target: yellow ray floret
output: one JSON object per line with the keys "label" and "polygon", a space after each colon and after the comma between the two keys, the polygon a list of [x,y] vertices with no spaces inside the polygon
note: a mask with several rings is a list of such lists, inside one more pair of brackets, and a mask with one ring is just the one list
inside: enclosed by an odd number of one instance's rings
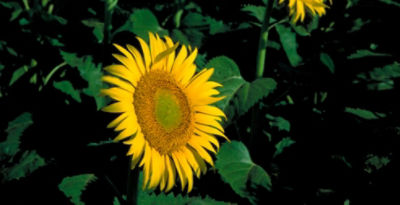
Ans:
{"label": "yellow ray floret", "polygon": [[196,66],[194,62],[199,50],[183,45],[179,47],[179,43],[175,43],[168,37],[161,38],[156,34],[149,33],[149,45],[142,39],[138,37],[141,50],[129,45],[125,47],[113,44],[121,54],[112,54],[119,63],[104,68],[110,74],[103,76],[102,80],[108,83],[113,87],[101,90],[101,94],[109,96],[115,102],[103,108],[102,111],[119,114],[107,127],[112,128],[120,134],[113,140],[118,141],[123,140],[126,145],[131,146],[126,154],[132,158],[132,169],[138,166],[143,168],[143,188],[152,189],[158,188],[162,191],[169,191],[175,186],[177,179],[180,181],[182,190],[192,191],[194,184],[194,175],[198,178],[207,171],[206,162],[212,166],[214,165],[212,154],[216,154],[220,146],[217,136],[230,140],[224,135],[224,129],[220,124],[222,120],[226,118],[224,112],[212,104],[224,98],[216,88],[223,85],[209,80],[214,71],[213,68],[203,70],[196,74]]}
{"label": "yellow ray floret", "polygon": [[[295,23],[300,20],[302,22],[303,22],[305,18],[307,13],[313,16],[317,15],[320,16],[324,15],[326,12],[326,8],[328,8],[328,6],[323,2],[326,0],[279,0],[279,3],[282,4],[286,2],[287,2],[288,7],[289,9],[289,13],[292,17],[292,21]],[[332,0],[330,0],[330,4],[332,4]]]}

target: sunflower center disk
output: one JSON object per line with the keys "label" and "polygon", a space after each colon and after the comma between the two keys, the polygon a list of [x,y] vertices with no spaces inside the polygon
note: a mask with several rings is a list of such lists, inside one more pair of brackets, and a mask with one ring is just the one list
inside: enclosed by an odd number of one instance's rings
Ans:
{"label": "sunflower center disk", "polygon": [[155,148],[161,154],[168,154],[187,143],[190,138],[193,129],[192,120],[192,113],[186,96],[171,74],[165,71],[155,70],[157,71],[151,71],[145,74],[138,83],[134,95],[134,106],[138,121],[145,138],[149,143],[151,147]]}
{"label": "sunflower center disk", "polygon": [[155,113],[156,119],[164,129],[168,132],[170,132],[177,128],[178,128],[182,121],[182,114],[177,97],[169,90],[165,89],[160,89],[156,92],[155,99]]}

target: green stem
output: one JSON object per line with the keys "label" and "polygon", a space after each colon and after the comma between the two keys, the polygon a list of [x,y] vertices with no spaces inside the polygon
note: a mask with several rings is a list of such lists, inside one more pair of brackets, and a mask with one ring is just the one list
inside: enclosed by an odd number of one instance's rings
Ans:
{"label": "green stem", "polygon": [[269,33],[270,15],[273,5],[274,0],[266,0],[266,9],[264,18],[260,33],[258,48],[257,58],[256,73],[256,78],[259,78],[263,76],[265,63],[267,48],[268,37]]}
{"label": "green stem", "polygon": [[[270,18],[270,14],[273,6],[274,0],[266,0],[266,8],[263,22],[260,33],[258,49],[257,57],[256,72],[256,79],[259,78],[263,78],[266,57],[267,49],[267,45],[269,32]],[[251,129],[251,134],[250,143],[249,141],[250,146],[253,146],[255,142],[253,141],[255,140],[258,128],[258,123],[259,109],[258,107],[254,107],[252,108]]]}
{"label": "green stem", "polygon": [[112,23],[112,19],[113,7],[111,4],[111,1],[107,0],[105,2],[105,11],[104,28],[104,38],[103,40],[104,44],[109,44],[111,40],[110,36],[111,36]]}
{"label": "green stem", "polygon": [[129,164],[128,176],[127,187],[127,205],[136,205],[138,204],[137,200],[138,198],[139,174],[139,169],[137,168],[133,170],[129,169],[131,168],[131,164]]}
{"label": "green stem", "polygon": [[54,74],[56,72],[61,68],[66,65],[68,64],[65,62],[62,63],[58,65],[54,68],[52,70],[45,78],[43,82],[45,86],[47,83],[48,83],[50,79]]}

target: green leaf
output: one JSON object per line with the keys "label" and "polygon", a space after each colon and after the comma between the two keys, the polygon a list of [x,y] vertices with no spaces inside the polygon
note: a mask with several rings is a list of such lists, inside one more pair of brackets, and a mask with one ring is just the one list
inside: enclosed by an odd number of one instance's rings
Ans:
{"label": "green leaf", "polygon": [[298,45],[296,39],[296,33],[294,33],[290,27],[281,24],[277,24],[275,27],[279,35],[280,40],[283,48],[289,60],[290,64],[294,67],[299,66],[302,61],[302,59],[297,52],[297,49]]}
{"label": "green leaf", "polygon": [[251,203],[256,204],[256,199],[255,192],[250,189],[262,188],[261,187],[269,191],[271,190],[271,180],[267,172],[263,168],[256,164],[251,160],[250,155],[245,145],[238,141],[233,141],[230,143],[224,143],[220,150],[219,154],[218,154],[215,166],[218,172],[221,176],[224,182],[228,183],[235,192],[241,197],[249,199]]}
{"label": "green leaf", "polygon": [[400,3],[392,0],[380,0],[380,2],[385,3],[389,5],[400,7]]}
{"label": "green leaf", "polygon": [[0,161],[1,161],[8,158],[13,158],[15,154],[19,151],[20,139],[23,133],[27,128],[33,124],[32,117],[31,113],[25,112],[20,115],[15,119],[12,121],[8,123],[8,128],[6,129],[7,135],[7,136],[6,140],[0,143]]}
{"label": "green leaf", "polygon": [[363,49],[361,50],[357,50],[356,53],[354,53],[347,57],[347,59],[357,59],[367,57],[386,57],[391,56],[391,54],[383,53],[378,53],[370,51],[370,50]]}
{"label": "green leaf", "polygon": [[103,87],[103,82],[100,80],[103,75],[102,70],[102,64],[94,64],[91,56],[85,56],[81,58],[77,57],[75,53],[68,53],[63,51],[59,51],[65,61],[72,67],[77,67],[81,77],[88,82],[88,87],[83,89],[83,93],[94,98],[97,106],[98,110],[105,106],[106,102],[105,103],[105,98],[99,95],[100,91]]}
{"label": "green leaf", "polygon": [[58,186],[59,190],[63,192],[70,200],[73,204],[78,205],[84,205],[84,202],[81,201],[81,196],[87,185],[93,181],[94,181],[98,178],[93,174],[80,174],[82,175],[77,175],[69,177],[65,177],[62,181]]}
{"label": "green leaf", "polygon": [[387,156],[381,157],[374,155],[370,154],[366,156],[368,158],[365,162],[365,166],[364,170],[368,173],[372,173],[373,171],[377,171],[386,166],[390,163],[391,160]]}
{"label": "green leaf", "polygon": [[25,177],[46,164],[45,160],[40,156],[37,154],[35,150],[31,151],[25,151],[20,159],[18,163],[17,163],[11,167],[6,168],[2,169],[3,181],[6,181],[17,180],[21,178]]}
{"label": "green leaf", "polygon": [[75,100],[80,103],[81,101],[80,94],[79,90],[77,90],[75,89],[70,81],[68,81],[64,80],[66,81],[54,82],[53,81],[53,86],[57,89],[66,94],[70,96]]}
{"label": "green leaf", "polygon": [[295,141],[288,137],[286,137],[284,138],[275,145],[276,150],[273,156],[274,158],[282,153],[285,148],[290,147],[293,143],[294,145]]}
{"label": "green leaf", "polygon": [[[199,196],[191,196],[185,195],[183,196],[179,194],[177,195],[172,194],[174,193],[166,194],[161,192],[160,194],[155,194],[154,192],[146,190],[138,189],[138,195],[137,204],[144,205],[171,205],[169,204],[178,205],[203,205],[201,204],[208,205],[225,205],[230,204],[232,203],[228,203],[214,200],[206,195],[204,198]],[[138,182],[139,185],[143,184],[143,172],[140,172]]]}
{"label": "green leaf", "polygon": [[371,111],[359,108],[354,108],[346,107],[345,110],[345,112],[350,113],[359,117],[366,120],[372,120],[381,118],[387,116],[384,113],[372,112]]}
{"label": "green leaf", "polygon": [[287,120],[281,117],[275,117],[267,113],[266,118],[270,120],[269,123],[270,126],[272,127],[276,127],[280,130],[278,131],[285,131],[289,132],[290,130],[290,122]]}
{"label": "green leaf", "polygon": [[123,31],[127,31],[131,32],[148,41],[149,38],[148,35],[149,32],[157,33],[162,36],[168,34],[168,32],[161,27],[155,15],[148,9],[137,9],[131,14],[129,18],[124,25],[119,28],[115,33],[117,33]]}
{"label": "green leaf", "polygon": [[400,64],[397,62],[392,63],[394,64],[390,64],[385,66],[381,68],[374,68],[374,69],[370,71],[365,73],[361,73],[357,75],[358,80],[354,81],[357,83],[360,79],[366,81],[368,89],[371,90],[390,90],[394,88],[394,82],[395,78],[399,78],[400,76]]}
{"label": "green leaf", "polygon": [[162,205],[168,205],[172,204],[177,205],[226,205],[231,204],[225,202],[217,201],[207,196],[204,198],[197,196],[199,197],[193,197],[178,195],[175,196],[173,193],[171,193],[167,195],[163,193],[157,194],[159,195],[153,194],[149,194],[142,191],[139,193],[138,200],[138,204],[145,205],[155,205],[153,204]]}
{"label": "green leaf", "polygon": [[321,52],[320,55],[320,61],[328,68],[331,73],[334,73],[335,71],[335,66],[333,61],[329,55],[327,53]]}
{"label": "green leaf", "polygon": [[94,19],[85,19],[87,20],[82,20],[82,23],[87,26],[93,28],[93,34],[96,38],[98,43],[99,43],[103,42],[104,36],[104,23],[99,21],[100,20]]}
{"label": "green leaf", "polygon": [[259,101],[263,98],[266,97],[276,88],[277,84],[275,80],[271,78],[260,78],[250,83],[246,82],[241,87],[237,93],[237,95],[234,99],[234,101],[236,108],[237,112],[239,116],[244,114]]}
{"label": "green leaf", "polygon": [[14,71],[9,83],[9,86],[13,85],[14,83],[28,71],[30,67],[26,65],[25,65],[23,66],[22,66],[16,70]]}
{"label": "green leaf", "polygon": [[205,18],[208,23],[209,23],[209,29],[210,27],[209,34],[214,35],[219,33],[223,33],[229,31],[230,29],[231,28],[227,25],[221,20],[217,20],[208,16]]}
{"label": "green leaf", "polygon": [[241,87],[246,82],[241,76],[239,68],[235,62],[231,59],[225,56],[220,56],[212,59],[206,64],[206,68],[215,68],[214,74],[211,76],[210,80],[219,82],[224,86],[218,89],[221,93],[220,95],[225,97],[224,99],[216,103],[216,104],[220,109],[224,110],[227,115],[228,119],[232,119],[234,112],[227,112],[229,108],[228,107],[229,103]]}
{"label": "green leaf", "polygon": [[255,17],[258,21],[260,23],[262,23],[264,19],[265,15],[265,10],[266,10],[265,6],[260,6],[248,5],[244,7],[241,10],[247,13],[251,16]]}
{"label": "green leaf", "polygon": [[199,13],[195,12],[189,12],[183,19],[181,23],[187,27],[197,27],[206,26],[207,24],[206,20],[205,20],[204,16]]}

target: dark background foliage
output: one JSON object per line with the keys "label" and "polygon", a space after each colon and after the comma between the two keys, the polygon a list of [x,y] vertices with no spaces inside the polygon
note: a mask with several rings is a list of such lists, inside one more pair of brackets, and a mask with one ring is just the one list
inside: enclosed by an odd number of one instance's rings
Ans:
{"label": "dark background foliage", "polygon": [[[87,174],[83,184],[85,190],[77,188],[82,203],[89,204],[118,204],[117,197],[125,195],[128,170],[127,146],[109,141],[117,134],[105,126],[116,116],[102,112],[98,109],[107,102],[95,92],[100,88],[96,83],[102,67],[116,62],[110,54],[116,51],[110,43],[139,45],[134,37],[148,31],[168,34],[183,44],[191,44],[199,48],[198,66],[202,68],[214,57],[227,56],[236,63],[244,80],[251,82],[255,79],[256,56],[260,29],[256,10],[264,5],[261,0],[177,1],[118,1],[109,14],[104,9],[114,1],[24,1],[0,1],[0,134],[0,191],[2,204],[72,204],[60,186],[65,177]],[[333,1],[326,15],[318,19],[309,17],[302,24],[292,25],[286,21],[281,24],[288,29],[284,32],[271,28],[264,76],[275,80],[277,85],[273,92],[256,97],[257,105],[242,113],[236,112],[235,99],[241,97],[240,93],[233,93],[232,109],[225,109],[232,118],[224,124],[229,139],[243,142],[256,166],[260,166],[270,176],[271,188],[252,186],[257,183],[249,179],[246,189],[255,200],[248,196],[241,196],[226,180],[222,180],[219,167],[212,168],[199,180],[195,180],[195,189],[183,199],[167,197],[163,203],[214,203],[214,200],[240,204],[398,204],[399,169],[400,121],[399,98],[400,56],[398,23],[400,3],[389,0]],[[131,16],[139,11],[150,11],[158,23],[158,27],[134,27],[139,24],[150,25],[151,14],[141,18]],[[271,17],[279,20],[287,18],[286,6],[276,4]],[[14,142],[8,141],[10,134],[22,131],[15,153],[9,154]],[[154,194],[140,199],[157,204],[161,203]],[[182,13],[179,28],[174,19],[180,9]],[[25,112],[31,116],[8,124]],[[293,51],[284,50],[287,44],[299,46]],[[67,81],[72,85],[72,89],[64,84],[57,88],[57,82]],[[284,34],[296,36],[285,44]],[[294,64],[289,60],[300,55],[301,61]],[[112,28],[102,33],[108,19]],[[176,196],[182,193],[175,187],[172,192]],[[34,160],[26,157],[25,152],[35,156]],[[201,20],[191,16],[195,12]],[[18,176],[10,170],[23,173]],[[254,121],[253,112],[259,113]],[[72,181],[71,186],[81,183]],[[311,28],[317,20],[317,27]]]}

